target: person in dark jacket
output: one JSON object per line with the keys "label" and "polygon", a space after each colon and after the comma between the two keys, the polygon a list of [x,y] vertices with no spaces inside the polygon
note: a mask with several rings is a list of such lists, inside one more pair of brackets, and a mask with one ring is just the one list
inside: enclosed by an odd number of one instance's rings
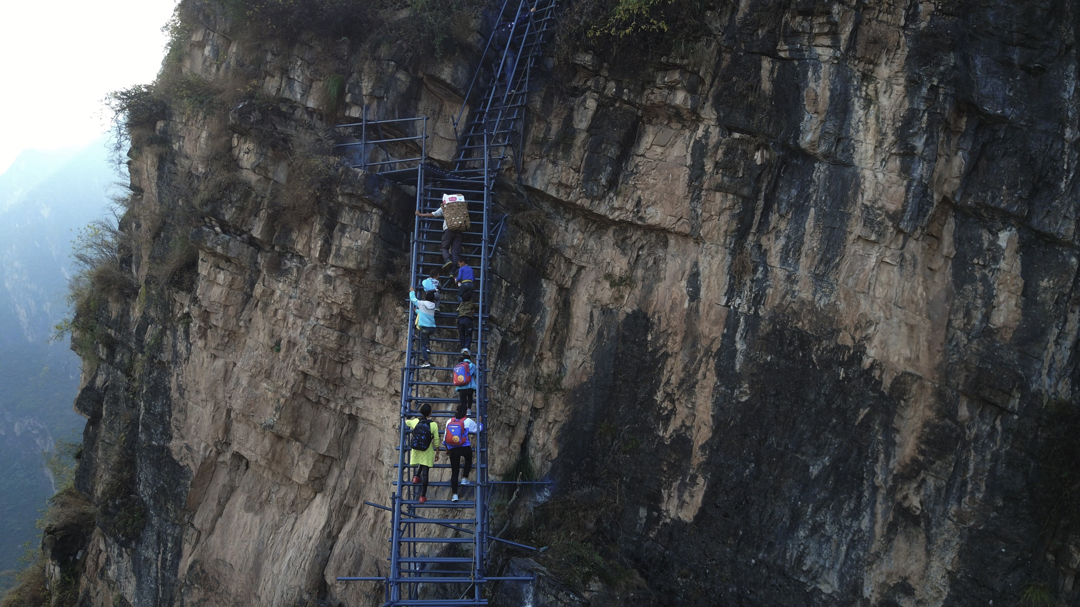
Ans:
{"label": "person in dark jacket", "polygon": [[529,12],[523,13],[514,20],[497,24],[492,34],[491,45],[498,55],[503,55],[502,62],[502,70],[498,78],[500,82],[510,84],[516,66],[517,58],[517,51],[511,43],[515,34],[529,21],[535,11],[535,6]]}
{"label": "person in dark jacket", "polygon": [[472,292],[462,294],[461,298],[462,300],[457,309],[458,316],[457,323],[459,338],[459,347],[462,355],[469,355],[472,341],[472,334],[474,326],[474,317],[478,311],[478,307],[476,303],[472,302]]}

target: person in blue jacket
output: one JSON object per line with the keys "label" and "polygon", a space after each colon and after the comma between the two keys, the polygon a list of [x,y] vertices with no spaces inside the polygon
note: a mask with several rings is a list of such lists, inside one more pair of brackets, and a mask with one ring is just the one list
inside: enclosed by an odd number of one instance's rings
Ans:
{"label": "person in blue jacket", "polygon": [[462,355],[458,364],[467,364],[470,371],[471,380],[467,385],[455,387],[461,405],[465,406],[467,410],[471,410],[473,405],[478,384],[477,379],[476,366],[470,359],[470,355]]}
{"label": "person in blue jacket", "polygon": [[409,289],[410,302],[416,307],[417,314],[416,325],[419,333],[422,361],[419,367],[426,368],[431,366],[429,346],[431,336],[436,329],[435,316],[436,306],[433,292],[426,293],[423,300],[417,299],[414,289]]}
{"label": "person in blue jacket", "polygon": [[468,264],[466,260],[461,259],[457,262],[459,267],[455,279],[455,281],[459,289],[459,301],[465,301],[465,295],[473,293],[475,276],[473,269]]}

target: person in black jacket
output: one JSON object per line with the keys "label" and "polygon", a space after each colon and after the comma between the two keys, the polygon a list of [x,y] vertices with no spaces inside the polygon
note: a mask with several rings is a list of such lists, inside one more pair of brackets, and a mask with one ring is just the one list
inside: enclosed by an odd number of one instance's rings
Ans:
{"label": "person in black jacket", "polygon": [[502,22],[496,25],[492,34],[491,45],[499,57],[504,54],[502,66],[502,71],[499,77],[499,82],[510,84],[516,66],[517,58],[516,49],[512,47],[511,42],[516,32],[530,20],[535,10],[534,6],[528,13],[524,13],[517,17],[514,21]]}

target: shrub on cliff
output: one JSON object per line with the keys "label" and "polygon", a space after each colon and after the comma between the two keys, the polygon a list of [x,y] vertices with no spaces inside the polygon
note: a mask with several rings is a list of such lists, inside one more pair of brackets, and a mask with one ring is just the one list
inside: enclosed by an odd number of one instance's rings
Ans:
{"label": "shrub on cliff", "polygon": [[72,254],[75,272],[69,280],[67,299],[73,311],[73,316],[66,318],[55,326],[53,340],[60,340],[70,334],[72,339],[72,348],[84,361],[94,365],[97,361],[95,346],[108,341],[108,336],[98,322],[98,316],[106,303],[135,295],[138,290],[134,277],[121,267],[122,243],[126,239],[114,219],[94,222],[82,229],[76,237]]}
{"label": "shrub on cliff", "polygon": [[710,32],[701,20],[705,10],[716,9],[719,3],[706,0],[582,0],[573,4],[561,21],[556,48],[561,56],[567,60],[585,49],[605,55],[607,60],[620,57],[637,69],[643,61],[660,57],[686,45],[695,43]]}
{"label": "shrub on cliff", "polygon": [[46,582],[44,559],[39,558],[23,570],[13,574],[5,572],[14,577],[15,585],[6,592],[0,600],[0,607],[35,607],[47,605],[49,601],[49,594]]}
{"label": "shrub on cliff", "polygon": [[473,17],[485,3],[481,0],[372,0],[361,2],[350,0],[222,0],[228,15],[235,27],[252,29],[290,43],[304,34],[331,40],[367,41],[377,44],[385,42],[407,42],[412,56],[440,57],[452,49],[455,31],[463,31],[463,18]]}
{"label": "shrub on cliff", "polygon": [[305,32],[337,38],[353,35],[368,28],[376,21],[375,13],[383,2],[376,1],[358,2],[351,0],[225,0],[224,4],[230,16],[237,24],[254,26],[273,34],[289,37]]}
{"label": "shrub on cliff", "polygon": [[[61,488],[50,498],[48,507],[37,523],[37,527],[43,531],[43,537],[40,547],[28,547],[22,560],[27,566],[17,573],[4,572],[14,578],[15,584],[0,599],[0,607],[72,607],[78,602],[78,581],[77,566],[85,550],[95,520],[96,510],[90,500],[73,486],[74,461],[80,456],[81,444],[61,442],[53,456],[49,458],[48,466]],[[47,561],[51,562],[59,576],[50,581],[45,566]]]}

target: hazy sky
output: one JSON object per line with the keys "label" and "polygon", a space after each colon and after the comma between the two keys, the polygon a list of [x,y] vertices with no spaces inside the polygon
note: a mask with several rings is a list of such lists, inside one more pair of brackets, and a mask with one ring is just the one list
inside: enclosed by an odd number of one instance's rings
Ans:
{"label": "hazy sky", "polygon": [[0,83],[0,174],[4,173],[20,151],[29,148],[51,149],[87,144],[107,129],[109,116],[101,101],[110,91],[153,81],[160,66],[167,36],[160,30],[171,16],[176,0],[60,0],[30,1],[2,0],[0,4],[0,55],[3,59]]}

